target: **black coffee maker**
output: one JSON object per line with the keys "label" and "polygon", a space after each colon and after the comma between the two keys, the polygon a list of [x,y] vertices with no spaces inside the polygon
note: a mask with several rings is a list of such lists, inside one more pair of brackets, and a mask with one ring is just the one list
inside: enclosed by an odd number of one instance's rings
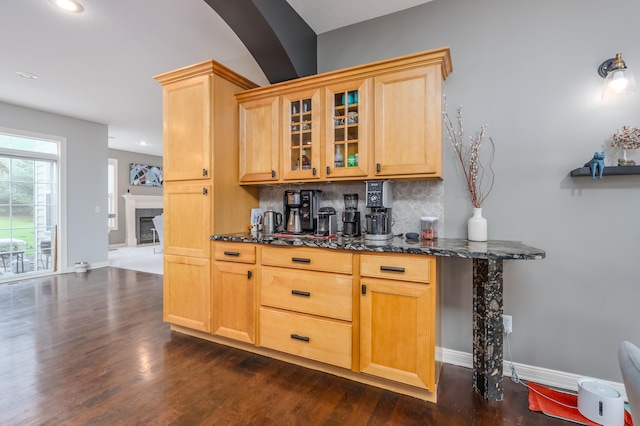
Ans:
{"label": "black coffee maker", "polygon": [[342,215],[343,229],[343,236],[348,237],[357,237],[361,235],[360,213],[358,210],[358,193],[352,194],[344,194],[345,209]]}

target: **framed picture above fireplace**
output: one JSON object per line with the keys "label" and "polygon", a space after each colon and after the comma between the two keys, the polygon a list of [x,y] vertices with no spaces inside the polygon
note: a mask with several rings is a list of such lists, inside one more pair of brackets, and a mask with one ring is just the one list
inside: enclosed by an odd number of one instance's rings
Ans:
{"label": "framed picture above fireplace", "polygon": [[163,172],[161,166],[158,166],[130,163],[130,185],[135,186],[154,186],[159,187],[163,185]]}

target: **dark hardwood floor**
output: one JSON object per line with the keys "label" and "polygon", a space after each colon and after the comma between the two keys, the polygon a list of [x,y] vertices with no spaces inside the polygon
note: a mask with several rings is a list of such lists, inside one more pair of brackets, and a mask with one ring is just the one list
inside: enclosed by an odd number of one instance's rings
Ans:
{"label": "dark hardwood floor", "polygon": [[471,390],[471,370],[450,365],[443,366],[437,405],[417,399],[172,332],[162,320],[162,276],[115,268],[102,268],[82,274],[67,274],[0,285],[0,425],[214,425],[516,425],[573,425],[528,410],[527,391],[524,386],[505,380],[505,400],[487,404]]}

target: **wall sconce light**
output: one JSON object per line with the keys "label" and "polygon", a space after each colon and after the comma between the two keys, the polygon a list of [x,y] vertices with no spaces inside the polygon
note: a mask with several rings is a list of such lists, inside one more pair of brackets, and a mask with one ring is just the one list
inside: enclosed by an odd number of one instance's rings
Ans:
{"label": "wall sconce light", "polygon": [[598,71],[599,75],[605,79],[602,91],[602,99],[606,99],[624,94],[632,94],[636,92],[636,86],[634,77],[622,59],[622,53],[617,53],[615,58],[611,58],[605,61],[599,66]]}

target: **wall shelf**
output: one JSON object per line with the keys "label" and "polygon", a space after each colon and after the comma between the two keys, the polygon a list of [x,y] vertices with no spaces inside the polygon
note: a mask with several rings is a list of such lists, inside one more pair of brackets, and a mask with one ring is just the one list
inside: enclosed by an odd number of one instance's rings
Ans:
{"label": "wall shelf", "polygon": [[[635,166],[605,166],[603,172],[603,176],[610,175],[640,175],[640,164]],[[583,167],[572,170],[569,174],[573,177],[587,176],[591,178],[591,171],[589,167]]]}

